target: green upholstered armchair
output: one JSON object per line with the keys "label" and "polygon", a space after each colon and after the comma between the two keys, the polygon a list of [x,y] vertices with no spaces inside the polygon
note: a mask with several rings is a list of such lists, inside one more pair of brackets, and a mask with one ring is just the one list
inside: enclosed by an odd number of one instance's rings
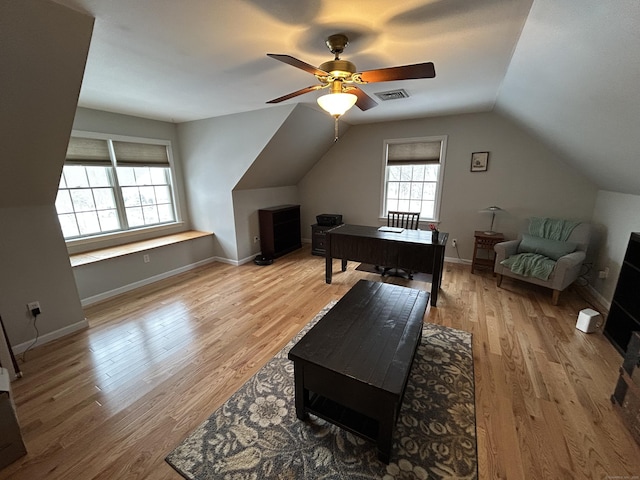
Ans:
{"label": "green upholstered armchair", "polygon": [[524,251],[531,251],[539,248],[543,255],[546,253],[544,248],[535,243],[536,239],[527,238],[527,234],[522,234],[518,239],[499,243],[495,245],[494,249],[496,253],[494,271],[497,275],[497,284],[500,288],[504,276],[546,287],[552,288],[552,304],[557,305],[560,293],[575,281],[579,276],[586,257],[586,251],[589,243],[591,232],[591,225],[587,223],[581,223],[574,227],[566,240],[571,245],[568,249],[571,253],[561,252],[561,245],[552,244],[548,249],[555,250],[556,256],[549,252],[550,257],[557,256],[555,264],[547,280],[513,272],[510,267],[503,265],[501,262],[523,251],[522,244],[523,240],[527,240],[534,248],[524,249]]}

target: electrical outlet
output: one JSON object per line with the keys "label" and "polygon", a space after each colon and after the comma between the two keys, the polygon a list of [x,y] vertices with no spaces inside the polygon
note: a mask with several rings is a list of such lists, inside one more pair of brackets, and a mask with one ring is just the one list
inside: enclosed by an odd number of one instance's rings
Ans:
{"label": "electrical outlet", "polygon": [[150,262],[150,258],[149,254],[145,254],[144,253],[143,258],[144,263],[148,263]]}
{"label": "electrical outlet", "polygon": [[609,273],[609,269],[607,266],[605,269],[598,272],[598,276],[600,279],[604,279],[608,278]]}
{"label": "electrical outlet", "polygon": [[457,246],[457,239],[452,239],[452,245],[455,249]]}
{"label": "electrical outlet", "polygon": [[27,304],[27,308],[29,312],[29,313],[34,314],[35,311],[38,314],[42,313],[41,312],[39,301],[33,301],[28,303]]}
{"label": "electrical outlet", "polygon": [[254,236],[253,240],[255,244],[256,243],[259,241],[259,237],[258,236]]}

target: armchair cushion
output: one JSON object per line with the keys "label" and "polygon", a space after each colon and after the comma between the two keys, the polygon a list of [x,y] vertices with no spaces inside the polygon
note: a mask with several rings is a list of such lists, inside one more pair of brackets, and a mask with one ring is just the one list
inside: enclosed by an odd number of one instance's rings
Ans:
{"label": "armchair cushion", "polygon": [[577,244],[573,242],[554,240],[527,234],[523,234],[522,239],[518,247],[518,253],[530,253],[542,255],[556,261],[561,257],[575,251],[577,247]]}
{"label": "armchair cushion", "polygon": [[527,277],[535,277],[545,281],[548,280],[557,262],[543,255],[534,253],[518,253],[520,254],[513,255],[502,261],[501,264],[509,268],[513,273]]}

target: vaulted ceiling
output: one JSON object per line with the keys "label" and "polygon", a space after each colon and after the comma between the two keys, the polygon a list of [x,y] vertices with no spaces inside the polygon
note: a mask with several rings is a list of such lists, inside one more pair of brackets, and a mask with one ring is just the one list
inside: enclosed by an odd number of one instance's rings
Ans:
{"label": "vaulted ceiling", "polygon": [[[636,0],[562,0],[405,0],[399,3],[380,0],[238,0],[220,3],[207,0],[172,1],[142,0],[56,0],[60,3],[95,16],[96,20],[79,102],[80,106],[176,123],[266,108],[265,101],[317,83],[313,75],[267,57],[266,53],[286,53],[315,66],[333,58],[323,41],[332,33],[345,32],[351,40],[342,57],[355,63],[359,71],[429,61],[435,64],[436,78],[362,85],[362,89],[378,101],[375,93],[401,88],[411,97],[383,103],[363,113],[354,107],[343,119],[352,124],[496,110],[513,119],[559,151],[603,189],[640,195],[640,136],[635,131],[640,123],[640,5]],[[318,92],[312,92],[287,101],[307,104],[315,109]]]}

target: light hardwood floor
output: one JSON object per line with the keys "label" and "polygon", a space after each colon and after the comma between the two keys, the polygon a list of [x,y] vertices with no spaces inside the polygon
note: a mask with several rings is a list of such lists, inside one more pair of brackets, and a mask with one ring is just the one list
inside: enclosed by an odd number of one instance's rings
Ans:
{"label": "light hardwood floor", "polygon": [[[251,264],[237,267],[216,263],[167,279],[85,309],[91,328],[27,352],[22,368],[25,377],[13,383],[15,401],[29,455],[0,471],[0,479],[181,479],[163,459],[176,445],[215,410],[329,301],[340,298],[359,278],[379,280],[380,276],[354,271],[357,264],[350,262],[347,272],[339,274],[339,262],[335,260],[333,284],[324,283],[324,258],[311,256],[308,245],[264,268]],[[600,333],[585,334],[575,329],[578,311],[591,306],[573,290],[561,294],[559,306],[554,307],[548,290],[506,279],[499,290],[490,271],[472,275],[468,265],[446,263],[439,306],[429,310],[426,321],[473,332],[479,475],[480,479],[628,479],[640,474],[640,450],[612,408],[610,398],[622,358]],[[425,289],[429,284],[392,279],[387,281]]]}

